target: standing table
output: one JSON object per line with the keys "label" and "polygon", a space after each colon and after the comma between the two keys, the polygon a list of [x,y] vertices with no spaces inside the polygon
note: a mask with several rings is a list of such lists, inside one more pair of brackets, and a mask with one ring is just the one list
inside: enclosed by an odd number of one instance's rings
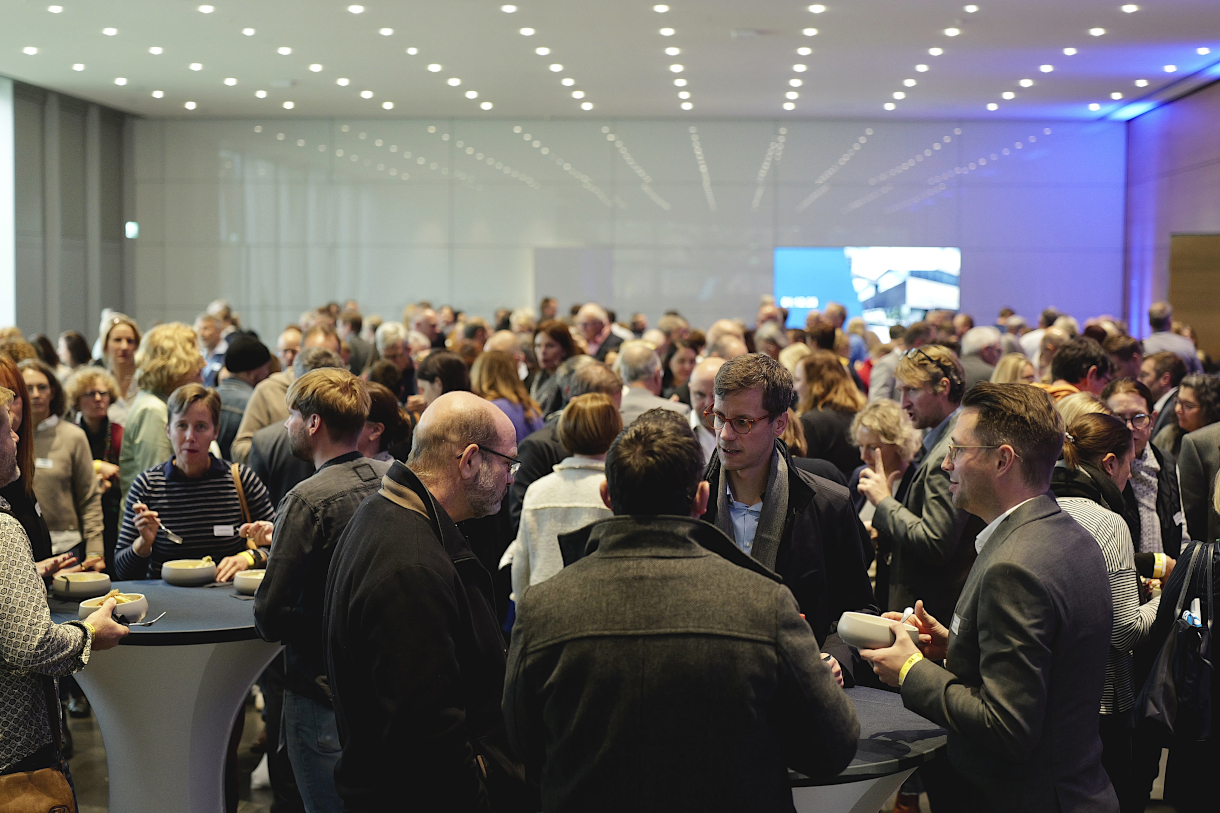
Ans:
{"label": "standing table", "polygon": [[[236,599],[232,584],[190,588],[170,586],[159,580],[115,582],[112,586],[126,593],[143,593],[149,602],[147,621],[166,611],[166,615],[152,627],[134,627],[118,648],[92,654],[86,669],[74,675],[87,694],[104,739],[109,777],[109,810],[127,813],[224,813],[224,768],[230,734],[252,684],[282,647],[261,640],[254,627],[253,602]],[[77,619],[78,603],[51,599],[52,619],[57,623]]]}
{"label": "standing table", "polygon": [[932,722],[904,708],[899,693],[861,687],[846,690],[855,708],[860,724],[860,737],[856,755],[851,764],[837,776],[828,780],[814,780],[791,771],[794,805],[799,813],[875,813],[919,765],[942,753],[947,741],[947,732]]}

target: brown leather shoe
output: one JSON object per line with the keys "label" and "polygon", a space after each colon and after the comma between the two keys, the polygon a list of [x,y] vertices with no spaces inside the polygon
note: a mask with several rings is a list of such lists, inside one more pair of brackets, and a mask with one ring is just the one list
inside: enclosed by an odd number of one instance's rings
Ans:
{"label": "brown leather shoe", "polygon": [[905,794],[899,793],[891,813],[921,813],[919,794]]}

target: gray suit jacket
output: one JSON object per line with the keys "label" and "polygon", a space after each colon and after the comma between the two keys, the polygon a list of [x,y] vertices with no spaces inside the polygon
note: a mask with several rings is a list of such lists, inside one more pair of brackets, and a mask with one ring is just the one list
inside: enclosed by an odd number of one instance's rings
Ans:
{"label": "gray suit jacket", "polygon": [[1098,725],[1113,616],[1111,595],[1104,557],[1096,541],[1046,494],[1021,505],[994,531],[975,564],[952,617],[941,620],[951,629],[944,669],[931,661],[919,661],[908,673],[900,691],[906,707],[948,728],[948,755],[951,763],[971,785],[981,811],[1063,811],[1067,813],[1117,813],[1117,799],[1102,765]]}
{"label": "gray suit jacket", "polygon": [[894,375],[897,365],[901,358],[901,351],[896,350],[875,361],[870,373],[870,383],[868,397],[870,403],[886,399],[896,400],[894,390],[895,380]]}
{"label": "gray suit jacket", "polygon": [[977,354],[972,354],[961,358],[961,362],[965,375],[965,389],[969,390],[973,385],[981,381],[989,381],[994,371],[994,366],[990,365]]}
{"label": "gray suit jacket", "polygon": [[888,544],[891,556],[888,598],[877,597],[886,604],[885,609],[901,611],[922,598],[927,610],[938,618],[947,617],[952,611],[976,557],[973,540],[986,524],[980,519],[953,506],[949,474],[940,468],[948,449],[955,420],[949,424],[940,440],[923,459],[912,478],[903,503],[891,497],[878,504],[872,523],[879,533],[883,547]]}
{"label": "gray suit jacket", "polygon": [[1220,423],[1214,423],[1185,435],[1182,439],[1178,460],[1182,501],[1189,535],[1192,540],[1214,540],[1220,532],[1220,520],[1213,507],[1213,492],[1220,465]]}
{"label": "gray suit jacket", "polygon": [[644,389],[637,387],[629,387],[623,395],[620,410],[623,426],[627,427],[637,418],[649,409],[662,408],[677,412],[683,416],[688,416],[691,408],[687,405],[661,398]]}

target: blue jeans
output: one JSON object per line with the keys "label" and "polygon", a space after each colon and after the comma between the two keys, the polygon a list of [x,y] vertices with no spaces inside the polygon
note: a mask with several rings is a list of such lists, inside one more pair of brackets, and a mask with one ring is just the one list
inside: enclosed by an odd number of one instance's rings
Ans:
{"label": "blue jeans", "polygon": [[283,695],[283,720],[280,736],[284,738],[298,789],[307,813],[341,813],[343,805],[335,787],[334,770],[341,754],[335,711],[285,688]]}

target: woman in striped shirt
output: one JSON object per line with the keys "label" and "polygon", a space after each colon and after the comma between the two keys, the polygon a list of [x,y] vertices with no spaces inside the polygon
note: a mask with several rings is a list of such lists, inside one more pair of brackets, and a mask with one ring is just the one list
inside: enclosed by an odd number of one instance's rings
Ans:
{"label": "woman in striped shirt", "polygon": [[[168,400],[169,423],[166,430],[174,454],[170,461],[139,473],[129,491],[115,554],[115,569],[118,579],[158,578],[165,560],[210,556],[218,562],[216,581],[230,581],[237,572],[266,564],[274,511],[264,486],[252,470],[213,458],[207,449],[217,435],[220,400],[215,391],[198,384],[188,384],[175,390]],[[243,512],[235,471],[249,509]],[[255,539],[259,547],[247,551],[247,538]],[[172,532],[183,540],[180,544],[172,542],[167,532]]]}
{"label": "woman in striped shirt", "polygon": [[1132,736],[1127,727],[1127,714],[1134,702],[1132,650],[1148,640],[1161,598],[1157,597],[1141,606],[1139,578],[1135,568],[1133,541],[1122,495],[1129,478],[1134,451],[1132,434],[1124,422],[1108,414],[1092,413],[1077,417],[1066,432],[1063,457],[1053,473],[1051,488],[1061,508],[1094,536],[1102,550],[1110,582],[1114,616],[1101,705],[1100,733],[1103,747],[1102,760],[1124,810],[1129,809],[1135,790],[1133,781]]}

